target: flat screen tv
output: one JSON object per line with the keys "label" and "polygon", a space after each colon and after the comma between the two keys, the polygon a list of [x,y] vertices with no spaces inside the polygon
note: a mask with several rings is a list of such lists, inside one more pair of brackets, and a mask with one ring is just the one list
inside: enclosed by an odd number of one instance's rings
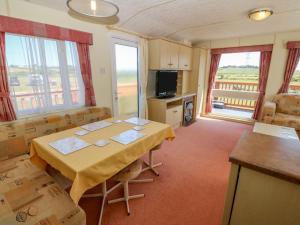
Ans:
{"label": "flat screen tv", "polygon": [[177,78],[178,72],[176,71],[157,71],[156,76],[156,96],[159,98],[170,98],[175,96],[176,95],[177,85]]}

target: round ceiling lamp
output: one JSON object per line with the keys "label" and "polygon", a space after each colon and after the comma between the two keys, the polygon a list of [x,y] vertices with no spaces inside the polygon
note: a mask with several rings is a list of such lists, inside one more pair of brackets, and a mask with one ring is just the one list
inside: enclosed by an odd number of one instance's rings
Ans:
{"label": "round ceiling lamp", "polygon": [[256,21],[261,21],[266,19],[272,15],[273,13],[273,11],[269,8],[262,8],[258,9],[255,9],[250,11],[248,15],[251,20]]}
{"label": "round ceiling lamp", "polygon": [[118,14],[119,10],[118,6],[110,2],[103,0],[68,0],[67,2],[67,6],[71,11],[79,14],[83,16],[91,17],[96,18],[107,18],[115,16]]}

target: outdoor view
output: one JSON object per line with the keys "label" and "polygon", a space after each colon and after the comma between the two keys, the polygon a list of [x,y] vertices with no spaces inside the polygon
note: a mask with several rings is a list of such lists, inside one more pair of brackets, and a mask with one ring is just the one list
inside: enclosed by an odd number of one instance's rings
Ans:
{"label": "outdoor view", "polygon": [[135,47],[128,46],[116,44],[115,45],[116,65],[117,79],[117,83],[118,107],[119,115],[124,115],[137,114],[138,112],[138,55],[137,48]]}
{"label": "outdoor view", "polygon": [[299,60],[298,65],[294,74],[292,80],[290,84],[289,92],[291,93],[295,93],[300,94],[300,62]]}
{"label": "outdoor view", "polygon": [[[228,91],[250,91],[256,92],[258,87],[259,69],[260,52],[247,52],[245,53],[234,53],[222,54],[217,73],[215,85],[215,89],[218,89]],[[223,109],[225,108],[238,110],[238,112],[231,111],[231,113],[238,115],[239,114],[243,114],[248,117],[251,117],[252,112],[255,106],[255,100],[249,100],[233,98],[229,98],[225,96],[223,97],[218,97],[214,98],[213,104],[216,111],[220,112],[219,108]]]}
{"label": "outdoor view", "polygon": [[[6,37],[6,52],[8,68],[9,83],[11,95],[17,115],[23,115],[42,112],[46,110],[49,111],[62,107],[67,108],[73,105],[77,105],[83,102],[83,97],[80,91],[82,84],[80,69],[78,63],[76,45],[70,42],[59,42],[52,40],[45,40],[36,38],[12,35],[7,34]],[[65,54],[58,55],[58,51],[64,50]]]}

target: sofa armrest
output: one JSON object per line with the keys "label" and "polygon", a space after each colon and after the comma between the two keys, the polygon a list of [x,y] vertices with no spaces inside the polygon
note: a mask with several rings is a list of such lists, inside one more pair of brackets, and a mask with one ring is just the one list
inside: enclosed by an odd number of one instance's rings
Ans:
{"label": "sofa armrest", "polygon": [[273,117],[275,116],[276,108],[276,103],[270,101],[266,101],[263,107],[263,113],[262,117],[263,121],[265,116]]}

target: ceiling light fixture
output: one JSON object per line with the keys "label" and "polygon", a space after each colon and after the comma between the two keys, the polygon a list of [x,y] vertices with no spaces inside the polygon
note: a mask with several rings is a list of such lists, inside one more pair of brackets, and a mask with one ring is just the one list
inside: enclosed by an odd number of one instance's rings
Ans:
{"label": "ceiling light fixture", "polygon": [[254,21],[261,21],[266,19],[272,15],[273,13],[273,11],[269,8],[258,8],[260,9],[255,9],[250,11],[248,14],[249,18]]}
{"label": "ceiling light fixture", "polygon": [[67,6],[71,11],[81,15],[84,16],[95,18],[107,18],[115,16],[118,14],[119,10],[118,6],[108,1],[102,0],[68,0],[67,2]]}

